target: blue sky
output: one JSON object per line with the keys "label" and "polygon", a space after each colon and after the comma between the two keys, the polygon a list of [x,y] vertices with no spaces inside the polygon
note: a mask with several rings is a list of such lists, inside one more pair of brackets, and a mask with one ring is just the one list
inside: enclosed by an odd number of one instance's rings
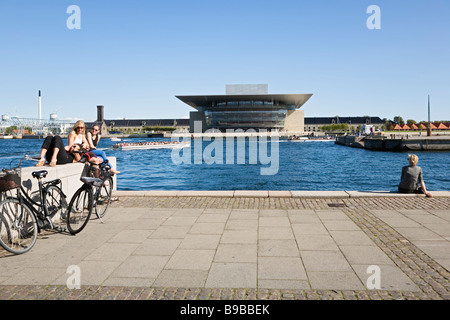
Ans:
{"label": "blue sky", "polygon": [[[59,119],[81,119],[92,121],[96,119],[96,105],[105,105],[105,118],[185,118],[194,110],[177,99],[175,95],[225,94],[225,84],[269,84],[269,93],[313,93],[313,97],[302,107],[306,117],[323,116],[355,116],[368,115],[391,119],[398,114],[405,119],[427,120],[427,96],[431,95],[431,120],[450,120],[450,2],[446,0],[415,1],[353,0],[288,0],[269,1],[265,0],[223,0],[108,1],[54,0],[50,1],[0,0],[0,113],[25,117],[37,117],[37,91],[42,90],[42,112],[44,118],[57,111]],[[81,30],[69,30],[65,23],[70,16],[66,11],[71,4],[81,8]],[[365,24],[370,15],[366,11],[371,4],[381,8],[381,30],[369,30]]]}

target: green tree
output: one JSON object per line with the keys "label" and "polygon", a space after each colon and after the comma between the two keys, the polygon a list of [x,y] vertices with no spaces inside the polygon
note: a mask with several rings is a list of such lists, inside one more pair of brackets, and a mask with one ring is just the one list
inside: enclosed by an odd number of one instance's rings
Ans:
{"label": "green tree", "polygon": [[12,135],[10,134],[14,133],[14,130],[17,130],[17,126],[9,126],[11,127],[7,127],[5,130],[5,134],[8,135]]}
{"label": "green tree", "polygon": [[348,131],[349,129],[349,125],[346,123],[342,123],[338,124],[334,124],[321,126],[320,130],[321,129],[323,131]]}
{"label": "green tree", "polygon": [[404,125],[405,123],[402,117],[400,116],[395,116],[394,118],[394,122],[398,123],[396,124]]}

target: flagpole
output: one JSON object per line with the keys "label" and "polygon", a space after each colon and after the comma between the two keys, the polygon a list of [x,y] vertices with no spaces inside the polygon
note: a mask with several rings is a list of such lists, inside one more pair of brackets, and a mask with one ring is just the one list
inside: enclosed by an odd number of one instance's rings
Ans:
{"label": "flagpole", "polygon": [[428,121],[427,136],[431,136],[431,128],[430,111],[430,97],[428,94]]}

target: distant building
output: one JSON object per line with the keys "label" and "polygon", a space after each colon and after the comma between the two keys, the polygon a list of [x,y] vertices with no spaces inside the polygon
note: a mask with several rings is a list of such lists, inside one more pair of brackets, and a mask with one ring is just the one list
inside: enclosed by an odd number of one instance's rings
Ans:
{"label": "distant building", "polygon": [[[196,101],[200,104],[217,104],[219,100],[223,105],[204,109],[196,105],[202,111],[192,112],[190,119],[116,119],[110,120],[104,119],[104,106],[97,106],[97,121],[85,123],[88,130],[95,124],[101,125],[101,134],[116,133],[136,133],[141,132],[146,128],[155,127],[173,128],[180,131],[193,132],[195,119],[201,121],[203,131],[214,128],[225,131],[227,129],[265,129],[270,130],[275,129],[282,131],[300,133],[323,132],[320,127],[327,125],[345,123],[349,125],[349,130],[358,130],[363,125],[370,124],[374,125],[376,129],[380,129],[386,123],[379,117],[366,116],[354,117],[304,117],[304,110],[298,110],[309,98],[311,94],[272,95],[259,93],[255,94],[231,94],[237,90],[246,92],[243,86],[238,84],[235,88],[227,86],[227,95],[221,96],[188,96],[179,98],[189,102]],[[266,90],[265,86],[249,88],[253,90]],[[202,98],[205,102],[200,102]]]}
{"label": "distant building", "polygon": [[116,119],[110,120],[104,119],[104,106],[100,105],[97,108],[97,120],[93,122],[86,122],[86,125],[89,130],[94,124],[100,125],[101,129],[101,134],[114,133],[114,132],[129,133],[133,133],[140,132],[147,127],[156,127],[175,128],[179,130],[189,131],[189,119]]}
{"label": "distant building", "polygon": [[217,129],[221,131],[240,129],[262,129],[295,132],[304,132],[304,111],[299,108],[308,101],[312,94],[268,94],[268,84],[249,84],[247,85],[226,85],[226,95],[201,95],[177,96],[177,98],[197,110],[190,112],[190,131],[194,133],[194,123],[199,121],[202,125],[203,132],[209,129]]}
{"label": "distant building", "polygon": [[321,127],[325,125],[340,124],[348,124],[350,131],[356,131],[363,125],[372,124],[376,129],[380,129],[386,123],[379,117],[364,116],[358,117],[342,117],[337,116],[333,117],[305,117],[305,132],[322,132]]}

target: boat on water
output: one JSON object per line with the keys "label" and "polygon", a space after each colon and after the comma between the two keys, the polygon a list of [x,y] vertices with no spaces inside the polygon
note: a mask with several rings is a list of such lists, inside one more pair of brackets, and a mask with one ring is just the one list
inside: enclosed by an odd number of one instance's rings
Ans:
{"label": "boat on water", "polygon": [[322,137],[290,137],[288,140],[292,142],[334,142],[336,141],[335,137],[329,136],[326,136]]}
{"label": "boat on water", "polygon": [[113,145],[114,150],[115,149],[126,150],[139,150],[152,149],[183,148],[188,147],[190,146],[190,142],[167,141],[162,141],[157,142],[146,142],[128,143],[124,142]]}
{"label": "boat on water", "polygon": [[116,141],[122,141],[120,138],[114,137],[109,140],[114,141],[118,142]]}

